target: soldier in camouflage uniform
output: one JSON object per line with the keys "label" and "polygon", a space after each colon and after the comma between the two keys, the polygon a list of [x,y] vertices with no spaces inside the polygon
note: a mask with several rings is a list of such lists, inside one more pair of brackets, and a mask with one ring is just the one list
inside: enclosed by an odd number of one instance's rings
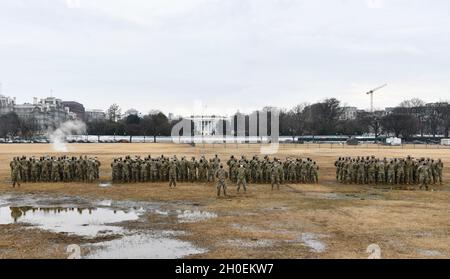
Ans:
{"label": "soldier in camouflage uniform", "polygon": [[368,163],[368,169],[367,167],[368,175],[368,184],[376,184],[376,172],[377,174],[376,164],[374,160],[372,158]]}
{"label": "soldier in camouflage uniform", "polygon": [[240,164],[237,170],[237,192],[241,191],[240,190],[241,184],[243,187],[245,193],[247,189],[246,173],[246,169],[244,167],[244,165]]}
{"label": "soldier in camouflage uniform", "polygon": [[287,180],[292,183],[295,183],[297,180],[297,162],[294,160],[289,159],[289,160],[285,161],[287,162],[285,170],[287,169],[288,176]]}
{"label": "soldier in camouflage uniform", "polygon": [[334,165],[336,168],[336,180],[339,181],[340,181],[340,176],[341,166],[342,158],[340,157],[339,156],[338,160],[335,161]]}
{"label": "soldier in camouflage uniform", "polygon": [[173,159],[169,164],[168,175],[169,173],[169,187],[173,187],[172,186],[175,188],[176,187],[177,179],[178,168],[177,164],[176,159]]}
{"label": "soldier in camouflage uniform", "polygon": [[118,164],[119,166],[118,161],[118,159],[115,158],[111,164],[112,174],[112,182],[115,183],[119,181],[118,178],[118,171],[119,173]]}
{"label": "soldier in camouflage uniform", "polygon": [[20,177],[22,170],[22,165],[19,161],[19,159],[15,157],[10,163],[11,173],[12,187],[15,188],[16,184],[20,187],[21,175]]}
{"label": "soldier in camouflage uniform", "polygon": [[221,189],[223,190],[223,195],[226,196],[227,196],[226,189],[227,189],[226,184],[226,179],[228,178],[228,174],[225,169],[224,169],[222,164],[220,164],[220,166],[217,171],[216,170],[215,176],[217,180],[217,196],[220,197]]}
{"label": "soldier in camouflage uniform", "polygon": [[179,164],[179,180],[183,182],[188,180],[188,163],[185,157],[183,156]]}
{"label": "soldier in camouflage uniform", "polygon": [[273,190],[275,185],[276,185],[278,190],[280,189],[280,181],[281,169],[282,167],[275,158],[273,163],[271,167],[271,188],[273,192]]}
{"label": "soldier in camouflage uniform", "polygon": [[233,155],[232,155],[228,161],[227,160],[227,164],[229,168],[229,170],[230,178],[232,182],[236,182],[236,165],[237,163]]}
{"label": "soldier in camouflage uniform", "polygon": [[441,186],[443,183],[443,163],[441,159],[438,159],[437,163],[436,164],[436,168],[437,180],[440,184]]}
{"label": "soldier in camouflage uniform", "polygon": [[396,182],[395,175],[395,170],[396,168],[394,159],[393,161],[392,159],[388,165],[387,172],[388,173],[387,180],[388,184],[392,185]]}
{"label": "soldier in camouflage uniform", "polygon": [[71,172],[71,164],[69,160],[67,159],[62,162],[63,170],[63,180],[64,182],[68,182],[72,181]]}
{"label": "soldier in camouflage uniform", "polygon": [[188,168],[189,180],[191,183],[197,180],[197,175],[198,163],[195,158],[196,157],[192,157],[190,163],[189,161]]}
{"label": "soldier in camouflage uniform", "polygon": [[36,183],[37,182],[40,180],[40,174],[39,176],[40,170],[40,161],[38,161],[34,158],[33,157],[31,164],[31,178],[32,182]]}
{"label": "soldier in camouflage uniform", "polygon": [[385,166],[384,161],[379,161],[378,159],[377,164],[377,184],[384,184],[386,182],[385,175]]}
{"label": "soldier in camouflage uniform", "polygon": [[147,182],[148,180],[148,159],[146,158],[140,165],[140,174],[139,179],[140,177],[140,182]]}
{"label": "soldier in camouflage uniform", "polygon": [[315,163],[317,162],[313,162],[312,166],[311,167],[311,181],[312,183],[316,183],[316,185],[319,181],[319,166]]}
{"label": "soldier in camouflage uniform", "polygon": [[208,160],[204,160],[207,162],[207,181],[210,182],[214,181],[215,174],[214,167],[214,163],[213,159],[210,159],[208,163]]}
{"label": "soldier in camouflage uniform", "polygon": [[403,159],[399,159],[397,162],[397,170],[396,177],[398,186],[399,185],[401,185],[405,183],[405,163]]}
{"label": "soldier in camouflage uniform", "polygon": [[422,162],[418,169],[419,177],[420,189],[425,188],[428,190],[429,176],[429,168],[426,162]]}
{"label": "soldier in camouflage uniform", "polygon": [[263,163],[259,160],[257,160],[255,164],[255,182],[260,184],[263,183],[264,176],[263,171]]}

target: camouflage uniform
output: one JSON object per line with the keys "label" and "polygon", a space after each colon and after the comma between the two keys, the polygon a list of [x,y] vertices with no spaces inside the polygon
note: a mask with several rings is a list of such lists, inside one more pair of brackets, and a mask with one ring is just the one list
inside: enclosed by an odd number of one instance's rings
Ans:
{"label": "camouflage uniform", "polygon": [[191,183],[197,180],[197,172],[198,164],[194,157],[192,157],[192,158],[188,165],[189,179]]}
{"label": "camouflage uniform", "polygon": [[311,167],[311,182],[314,183],[318,183],[319,181],[319,176],[318,171],[319,173],[319,167],[316,163],[315,161]]}
{"label": "camouflage uniform", "polygon": [[168,169],[169,177],[169,187],[176,187],[177,177],[178,169],[178,165],[177,167],[176,161],[172,161],[169,165],[169,171]]}
{"label": "camouflage uniform", "polygon": [[424,162],[419,166],[418,170],[419,176],[420,189],[421,189],[425,187],[427,191],[428,190],[429,174],[429,169],[428,165]]}
{"label": "camouflage uniform", "polygon": [[18,158],[14,158],[12,162],[10,164],[11,169],[12,187],[15,188],[16,184],[20,187],[20,183],[21,177],[20,177],[22,170],[22,165],[19,161]]}
{"label": "camouflage uniform", "polygon": [[219,169],[216,171],[215,176],[217,179],[217,195],[219,198],[221,191],[222,188],[224,196],[227,196],[226,191],[226,180],[228,176],[228,174],[223,167],[223,165],[220,165]]}
{"label": "camouflage uniform", "polygon": [[281,167],[278,162],[275,161],[272,166],[271,169],[271,187],[273,191],[275,185],[276,185],[278,190],[279,190],[280,186],[280,181]]}
{"label": "camouflage uniform", "polygon": [[246,192],[247,188],[246,175],[246,170],[243,165],[240,165],[238,169],[237,170],[237,191],[239,192],[241,185],[242,185],[245,192]]}

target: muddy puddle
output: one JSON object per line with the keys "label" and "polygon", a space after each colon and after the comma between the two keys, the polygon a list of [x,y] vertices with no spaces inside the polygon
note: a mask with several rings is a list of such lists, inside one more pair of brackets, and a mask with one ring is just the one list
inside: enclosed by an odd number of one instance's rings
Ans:
{"label": "muddy puddle", "polygon": [[209,212],[196,210],[187,210],[181,211],[183,210],[177,210],[177,216],[179,220],[179,222],[184,223],[188,222],[189,223],[202,221],[217,217],[217,214]]}
{"label": "muddy puddle", "polygon": [[[137,258],[162,259],[179,258],[194,254],[203,253],[207,251],[197,247],[188,242],[179,240],[177,237],[185,233],[181,231],[171,231],[170,227],[179,223],[190,222],[197,222],[217,217],[215,213],[197,210],[187,209],[185,205],[127,201],[98,200],[94,201],[80,198],[66,197],[51,197],[31,195],[24,195],[20,196],[0,196],[0,225],[13,224],[23,225],[29,228],[35,228],[56,233],[61,233],[83,237],[87,241],[82,246],[84,258]],[[169,229],[158,228],[150,221],[148,217],[155,214],[161,217],[164,226]],[[108,241],[104,241],[106,235],[111,235]]]}
{"label": "muddy puddle", "polygon": [[326,244],[320,240],[321,236],[311,233],[302,233],[299,238],[300,241],[304,243],[305,246],[309,247],[310,251],[313,252],[317,253],[321,253],[325,252],[326,248]]}
{"label": "muddy puddle", "polygon": [[107,188],[112,187],[112,184],[108,182],[101,182],[103,183],[99,183],[98,186],[102,188]]}
{"label": "muddy puddle", "polygon": [[105,208],[86,208],[42,207],[33,207],[29,206],[15,207],[4,206],[0,208],[0,225],[5,224],[29,224],[41,229],[58,233],[65,233],[88,237],[95,237],[102,234],[114,234],[122,232],[122,228],[107,224],[117,223],[139,219],[139,215],[134,210],[127,212],[120,210],[116,210]]}
{"label": "muddy puddle", "polygon": [[420,255],[427,257],[441,257],[445,256],[445,255],[438,251],[434,250],[427,250],[419,249],[418,251]]}
{"label": "muddy puddle", "polygon": [[163,231],[150,234],[146,233],[141,233],[126,235],[122,238],[93,245],[91,248],[94,252],[85,257],[89,259],[131,259],[135,258],[144,259],[157,259],[180,258],[194,254],[204,253],[206,250],[195,247],[189,242],[179,240],[175,238],[176,233],[172,232]]}

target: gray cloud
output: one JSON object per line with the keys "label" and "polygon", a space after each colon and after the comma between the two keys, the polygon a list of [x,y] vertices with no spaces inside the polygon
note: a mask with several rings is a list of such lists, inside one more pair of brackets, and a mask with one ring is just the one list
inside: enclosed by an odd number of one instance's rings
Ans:
{"label": "gray cloud", "polygon": [[33,96],[47,96],[52,88],[55,95],[67,100],[78,100],[91,108],[104,108],[115,101],[126,109],[132,107],[144,112],[156,108],[177,113],[189,113],[195,101],[200,101],[219,113],[237,109],[243,111],[267,105],[289,107],[300,102],[311,102],[335,95],[349,105],[368,107],[369,99],[362,93],[386,81],[390,85],[376,97],[376,107],[392,106],[405,98],[418,97],[431,101],[448,98],[450,85],[450,54],[446,48],[450,43],[449,2],[444,0],[321,0],[317,1],[273,0],[197,0],[147,1],[79,0],[80,6],[61,0],[3,0],[0,4],[0,77],[6,95],[17,96],[19,101],[30,101]]}

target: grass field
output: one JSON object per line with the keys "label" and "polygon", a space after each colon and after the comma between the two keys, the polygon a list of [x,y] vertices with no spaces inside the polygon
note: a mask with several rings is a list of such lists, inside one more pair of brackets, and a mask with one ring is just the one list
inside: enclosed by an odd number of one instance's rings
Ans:
{"label": "grass field", "polygon": [[[51,145],[20,145],[0,145],[0,195],[23,194],[81,197],[92,199],[103,199],[163,202],[174,205],[194,205],[197,209],[217,213],[217,217],[194,223],[180,223],[167,225],[169,229],[186,231],[179,238],[193,243],[208,252],[191,256],[197,258],[366,258],[370,255],[365,251],[370,244],[380,245],[382,258],[450,258],[450,186],[449,182],[450,150],[443,148],[416,148],[412,146],[389,148],[369,145],[355,148],[319,145],[282,145],[275,156],[281,158],[290,157],[309,157],[317,161],[320,167],[320,183],[316,185],[288,184],[281,187],[280,191],[271,191],[269,185],[250,185],[248,193],[236,193],[234,185],[228,184],[230,198],[216,198],[214,184],[193,183],[180,184],[176,189],[169,189],[167,183],[116,185],[104,189],[95,184],[66,184],[23,184],[20,189],[12,189],[9,180],[9,162],[13,156],[54,154]],[[383,187],[344,185],[336,184],[334,162],[338,156],[360,156],[374,155],[380,157],[402,157],[407,156],[441,158],[444,163],[444,185],[435,187],[434,191],[405,191]],[[208,157],[217,154],[225,161],[230,155],[249,155],[259,154],[259,145],[198,145],[194,147],[187,145],[157,144],[69,144],[70,154],[98,156],[101,162],[101,181],[109,181],[111,175],[110,164],[113,157],[127,155],[174,155],[199,156],[204,154]],[[26,226],[12,224],[0,226],[0,258],[62,258],[67,256],[65,246],[74,243],[87,243],[91,241],[79,237],[49,232]],[[158,222],[149,216],[149,226]]]}

